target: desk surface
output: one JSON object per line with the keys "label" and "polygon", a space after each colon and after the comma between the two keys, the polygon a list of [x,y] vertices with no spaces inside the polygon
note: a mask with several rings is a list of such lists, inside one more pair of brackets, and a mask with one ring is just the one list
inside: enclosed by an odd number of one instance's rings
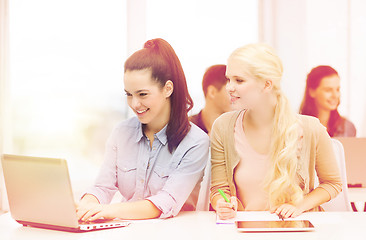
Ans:
{"label": "desk surface", "polygon": [[[258,239],[263,240],[267,239],[274,240],[279,239],[283,240],[290,239],[303,240],[318,239],[320,240],[325,239],[333,240],[342,239],[366,239],[366,213],[360,212],[348,212],[304,213],[300,218],[310,220],[317,229],[313,232],[246,233],[241,233],[237,232],[233,224],[216,224],[216,216],[214,212],[182,212],[177,217],[159,221],[150,221],[134,222],[130,226],[122,228],[83,233],[73,233],[27,227],[24,227],[13,220],[8,212],[0,216],[0,235],[2,240],[15,240],[30,239],[45,240],[92,239],[110,240],[117,239],[155,239],[159,240],[166,239],[172,240],[181,239],[211,239],[219,240],[228,239]],[[249,212],[248,217],[255,215],[260,216],[266,216],[261,212]]]}

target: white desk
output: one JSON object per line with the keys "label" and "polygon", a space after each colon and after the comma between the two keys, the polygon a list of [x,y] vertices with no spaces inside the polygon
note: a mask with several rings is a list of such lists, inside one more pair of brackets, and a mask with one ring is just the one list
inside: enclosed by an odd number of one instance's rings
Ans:
{"label": "white desk", "polygon": [[[213,240],[224,240],[247,239],[274,240],[279,239],[284,240],[288,239],[305,240],[317,239],[318,240],[359,239],[366,240],[366,213],[360,212],[347,212],[339,213],[335,212],[319,213],[305,213],[300,217],[308,219],[313,223],[316,228],[314,232],[262,233],[238,233],[233,224],[216,224],[216,216],[214,212],[183,212],[176,217],[162,221],[133,223],[129,227],[84,233],[73,233],[42,229],[21,226],[12,219],[9,213],[0,216],[0,240],[20,240],[24,239],[45,240],[66,240],[70,239],[105,240],[123,239],[130,240],[142,239],[151,240],[155,239],[160,240],[166,239],[173,240],[180,239],[188,240],[195,239],[204,240],[208,239]],[[248,214],[263,214],[262,212],[252,213]]]}

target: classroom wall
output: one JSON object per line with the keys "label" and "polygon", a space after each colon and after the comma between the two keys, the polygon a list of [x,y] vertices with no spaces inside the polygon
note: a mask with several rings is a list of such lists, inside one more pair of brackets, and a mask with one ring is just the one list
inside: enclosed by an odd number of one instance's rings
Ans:
{"label": "classroom wall", "polygon": [[340,114],[351,120],[357,128],[357,137],[366,136],[366,97],[364,93],[366,89],[366,82],[364,78],[366,71],[364,65],[366,61],[366,27],[365,29],[366,19],[364,12],[366,8],[366,2],[361,0],[324,0],[320,1],[314,0],[297,1],[281,0],[274,1],[260,0],[260,41],[264,41],[274,46],[277,50],[284,63],[284,74],[282,86],[294,108],[297,112],[303,97],[307,72],[317,65],[330,65],[338,71],[341,79],[341,103],[339,107]]}
{"label": "classroom wall", "polygon": [[[0,55],[0,156],[2,155],[3,151],[6,146],[5,141],[9,136],[8,132],[9,130],[5,127],[9,122],[9,106],[5,104],[9,97],[7,89],[8,89],[7,78],[8,80],[8,36],[7,38],[9,30],[8,27],[8,0],[0,0]],[[8,209],[6,198],[6,194],[5,190],[4,181],[2,173],[2,168],[0,162],[0,212]]]}

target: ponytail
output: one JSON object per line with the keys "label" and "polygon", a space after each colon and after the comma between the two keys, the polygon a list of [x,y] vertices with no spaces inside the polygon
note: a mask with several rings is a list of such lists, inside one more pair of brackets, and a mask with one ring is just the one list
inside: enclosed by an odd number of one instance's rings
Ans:
{"label": "ponytail", "polygon": [[297,155],[299,135],[299,125],[295,114],[292,110],[287,98],[281,91],[278,91],[277,98],[277,104],[275,108],[274,121],[274,126],[272,132],[271,146],[270,150],[271,168],[265,180],[265,187],[268,191],[270,206],[277,206],[286,203],[290,203],[294,204],[303,198],[303,193],[299,185],[297,174],[298,165],[297,167],[298,160]]}
{"label": "ponytail", "polygon": [[172,80],[174,89],[170,97],[171,101],[171,109],[170,116],[166,131],[168,146],[170,153],[177,147],[190,130],[190,124],[188,118],[188,112],[193,108],[193,102],[189,94],[185,76],[180,62],[175,52],[169,43],[162,39],[158,38],[147,41],[144,45],[144,48],[134,53],[126,60],[125,64],[124,71],[129,71],[147,69],[151,69],[152,75],[152,79],[158,83],[159,83],[162,88],[168,80]]}

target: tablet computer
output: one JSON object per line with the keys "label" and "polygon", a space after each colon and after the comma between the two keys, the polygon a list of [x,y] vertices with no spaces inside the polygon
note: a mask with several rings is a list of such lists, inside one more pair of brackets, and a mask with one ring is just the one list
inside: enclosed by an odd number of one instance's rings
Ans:
{"label": "tablet computer", "polygon": [[286,220],[284,221],[236,221],[235,223],[238,231],[243,232],[279,232],[300,231],[311,231],[315,230],[313,225],[310,221],[306,220]]}

